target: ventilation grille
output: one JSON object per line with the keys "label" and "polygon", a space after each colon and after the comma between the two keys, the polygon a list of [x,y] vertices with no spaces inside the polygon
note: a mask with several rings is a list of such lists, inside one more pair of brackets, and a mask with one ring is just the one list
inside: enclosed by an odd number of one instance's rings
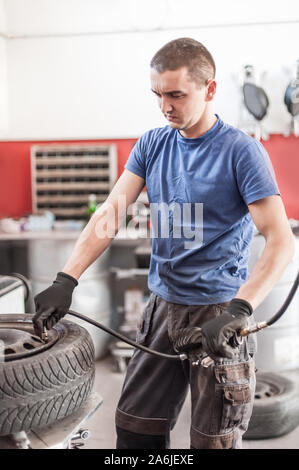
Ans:
{"label": "ventilation grille", "polygon": [[76,146],[72,145],[66,146],[52,145],[50,146],[32,146],[31,151],[32,185],[32,191],[33,213],[40,214],[47,210],[52,212],[59,219],[83,219],[87,217],[88,198],[90,194],[95,194],[97,203],[103,202],[110,192],[116,180],[117,172],[116,145],[85,145]]}

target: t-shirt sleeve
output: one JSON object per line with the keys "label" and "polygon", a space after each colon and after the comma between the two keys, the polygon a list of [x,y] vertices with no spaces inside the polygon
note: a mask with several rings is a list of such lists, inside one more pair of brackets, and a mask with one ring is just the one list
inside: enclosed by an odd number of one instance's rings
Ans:
{"label": "t-shirt sleeve", "polygon": [[280,195],[280,193],[276,180],[275,174],[268,153],[260,142],[256,140],[254,140],[242,150],[237,161],[236,168],[236,177],[240,193],[247,205],[257,200],[273,195]]}
{"label": "t-shirt sleeve", "polygon": [[146,175],[146,157],[144,148],[143,135],[136,143],[133,148],[125,165],[125,168],[130,171],[139,176],[145,179]]}

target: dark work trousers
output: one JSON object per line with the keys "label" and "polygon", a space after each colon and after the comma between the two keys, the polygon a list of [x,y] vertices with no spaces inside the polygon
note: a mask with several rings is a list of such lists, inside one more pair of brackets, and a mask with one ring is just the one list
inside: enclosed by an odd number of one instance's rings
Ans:
{"label": "dark work trousers", "polygon": [[[192,365],[188,359],[183,361],[173,361],[157,357],[136,349],[128,365],[126,376],[116,413],[117,448],[121,449],[170,448],[170,431],[174,427],[183,404],[190,384],[192,410],[191,414],[190,447],[200,449],[225,449],[242,447],[242,435],[247,429],[252,412],[255,387],[255,369],[253,357],[256,350],[256,338],[254,334],[244,339],[239,347],[239,357],[235,360],[220,358],[214,361],[204,361],[198,365]],[[178,329],[196,326],[200,327],[205,322],[221,314],[228,303],[209,305],[192,306],[170,303],[152,293],[145,308],[137,335],[138,342],[151,348],[169,354],[175,354],[172,341]],[[250,324],[255,320],[250,316]]]}

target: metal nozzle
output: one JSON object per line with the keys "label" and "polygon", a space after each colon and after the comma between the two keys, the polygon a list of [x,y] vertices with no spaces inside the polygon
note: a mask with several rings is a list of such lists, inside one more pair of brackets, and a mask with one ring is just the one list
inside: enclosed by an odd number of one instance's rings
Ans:
{"label": "metal nozzle", "polygon": [[248,328],[245,328],[240,331],[240,336],[242,337],[247,336],[252,333],[254,333],[268,326],[268,324],[266,321],[262,321],[264,322],[257,323]]}
{"label": "metal nozzle", "polygon": [[42,340],[45,342],[49,341],[48,340],[48,334],[45,326],[43,327]]}

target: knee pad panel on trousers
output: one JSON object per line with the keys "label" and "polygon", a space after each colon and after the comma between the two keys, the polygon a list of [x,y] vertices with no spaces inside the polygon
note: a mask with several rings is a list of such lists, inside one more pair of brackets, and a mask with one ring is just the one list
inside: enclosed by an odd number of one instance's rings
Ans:
{"label": "knee pad panel on trousers", "polygon": [[117,437],[117,441],[116,448],[119,449],[166,449],[166,436],[162,435],[149,435],[134,433],[121,428],[116,425]]}

